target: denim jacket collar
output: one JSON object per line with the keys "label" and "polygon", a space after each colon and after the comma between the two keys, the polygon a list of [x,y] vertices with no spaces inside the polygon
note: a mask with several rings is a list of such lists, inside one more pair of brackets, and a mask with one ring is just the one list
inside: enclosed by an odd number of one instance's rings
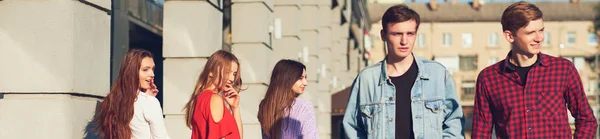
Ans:
{"label": "denim jacket collar", "polygon": [[[417,77],[420,79],[425,79],[425,80],[429,79],[428,72],[427,74],[427,69],[424,69],[422,68],[423,62],[425,59],[415,56],[413,55],[415,54],[410,54],[415,58],[412,60],[415,60],[417,64],[418,70],[419,68]],[[389,80],[389,76],[387,74],[387,55],[380,63],[382,73],[381,71],[381,73],[380,80],[378,85],[380,86],[384,84],[385,82]]]}

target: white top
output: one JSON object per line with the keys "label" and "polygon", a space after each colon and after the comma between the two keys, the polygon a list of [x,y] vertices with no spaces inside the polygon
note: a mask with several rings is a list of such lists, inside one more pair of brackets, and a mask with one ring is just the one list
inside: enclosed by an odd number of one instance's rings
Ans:
{"label": "white top", "polygon": [[170,139],[167,133],[159,101],[154,97],[146,94],[140,91],[137,96],[137,100],[134,103],[134,115],[130,123],[130,126],[132,130],[133,134],[132,138],[137,139]]}

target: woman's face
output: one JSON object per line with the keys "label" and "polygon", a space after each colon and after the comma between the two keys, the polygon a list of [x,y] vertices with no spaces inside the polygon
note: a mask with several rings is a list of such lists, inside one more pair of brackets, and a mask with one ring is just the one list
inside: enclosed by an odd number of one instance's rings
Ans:
{"label": "woman's face", "polygon": [[307,82],[307,78],[306,71],[304,68],[302,75],[295,83],[292,87],[292,90],[294,93],[301,94],[305,91],[304,90],[308,83]]}
{"label": "woman's face", "polygon": [[225,76],[227,80],[225,85],[226,89],[228,87],[233,87],[233,84],[238,73],[238,64],[236,62],[232,62],[231,67],[230,66],[231,71],[227,72],[225,72],[226,76]]}
{"label": "woman's face", "polygon": [[139,72],[139,80],[140,84],[139,85],[141,90],[147,90],[151,88],[151,85],[154,80],[155,74],[154,76],[154,71],[155,65],[152,58],[150,57],[146,57],[144,58],[143,58]]}

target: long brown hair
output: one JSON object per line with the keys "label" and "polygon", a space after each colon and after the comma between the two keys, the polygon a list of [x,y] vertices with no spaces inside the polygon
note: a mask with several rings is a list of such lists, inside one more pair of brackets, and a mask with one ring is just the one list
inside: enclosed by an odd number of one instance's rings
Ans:
{"label": "long brown hair", "polygon": [[231,66],[232,62],[234,62],[238,65],[237,74],[231,86],[239,92],[240,91],[242,82],[241,77],[240,64],[236,56],[229,52],[221,50],[218,50],[210,56],[199,76],[194,90],[189,100],[184,108],[186,113],[185,118],[186,124],[190,129],[193,125],[191,124],[196,103],[196,99],[199,94],[204,90],[212,86],[216,87],[216,91],[221,91],[220,89],[225,86],[227,80],[227,76],[230,71],[232,71]]}
{"label": "long brown hair", "polygon": [[282,125],[283,125],[282,120],[286,113],[289,113],[297,95],[292,89],[293,85],[301,78],[303,73],[306,68],[304,64],[293,60],[280,60],[275,66],[272,72],[269,85],[266,93],[264,98],[261,102],[259,106],[258,117],[263,133],[271,138],[277,139],[281,137],[281,132],[283,129]]}
{"label": "long brown hair", "polygon": [[98,125],[96,128],[102,138],[115,139],[128,139],[132,137],[132,131],[129,125],[134,113],[134,103],[137,97],[139,87],[139,72],[142,60],[147,57],[152,58],[152,54],[146,50],[136,49],[131,49],[126,54],[122,62],[118,76],[116,80],[112,86],[110,91],[101,103],[97,111],[97,117],[92,121]]}

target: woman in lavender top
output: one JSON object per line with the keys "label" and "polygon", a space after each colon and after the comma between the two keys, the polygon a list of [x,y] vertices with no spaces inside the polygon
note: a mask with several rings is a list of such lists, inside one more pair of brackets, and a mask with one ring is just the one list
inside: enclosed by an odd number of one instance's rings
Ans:
{"label": "woman in lavender top", "polygon": [[259,106],[258,118],[261,125],[263,139],[287,139],[296,138],[317,139],[318,132],[315,119],[315,115],[313,105],[310,101],[303,99],[297,97],[304,92],[304,90],[307,85],[306,68],[304,64],[293,60],[280,60],[275,66],[272,72],[269,86],[265,95]]}

